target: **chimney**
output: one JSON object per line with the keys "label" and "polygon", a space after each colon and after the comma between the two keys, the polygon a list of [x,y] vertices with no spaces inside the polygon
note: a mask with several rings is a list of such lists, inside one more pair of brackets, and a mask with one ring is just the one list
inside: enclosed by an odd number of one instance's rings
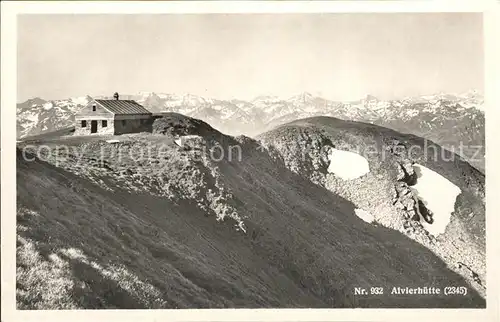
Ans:
{"label": "chimney", "polygon": [[116,91],[113,96],[115,100],[119,100],[119,95]]}

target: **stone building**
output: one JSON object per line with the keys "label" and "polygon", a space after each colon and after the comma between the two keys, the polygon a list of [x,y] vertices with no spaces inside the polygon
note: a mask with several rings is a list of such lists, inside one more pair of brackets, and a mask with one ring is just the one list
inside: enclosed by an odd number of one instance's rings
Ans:
{"label": "stone building", "polygon": [[151,126],[153,117],[151,112],[138,103],[132,100],[120,100],[118,93],[115,92],[114,99],[93,99],[75,115],[75,135],[107,134],[116,135],[128,133],[134,133],[142,131],[148,131]]}

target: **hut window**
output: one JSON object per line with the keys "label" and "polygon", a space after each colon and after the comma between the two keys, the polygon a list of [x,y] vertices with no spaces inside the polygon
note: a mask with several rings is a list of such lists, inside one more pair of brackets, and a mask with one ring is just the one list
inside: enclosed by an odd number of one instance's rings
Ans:
{"label": "hut window", "polygon": [[81,122],[81,126],[82,128],[86,128],[87,126],[87,121],[86,120],[82,120]]}
{"label": "hut window", "polygon": [[103,120],[102,123],[102,127],[107,127],[107,120]]}
{"label": "hut window", "polygon": [[122,126],[125,126],[126,124],[126,120],[122,120]]}
{"label": "hut window", "polygon": [[92,111],[96,111],[96,105],[93,105],[92,107]]}

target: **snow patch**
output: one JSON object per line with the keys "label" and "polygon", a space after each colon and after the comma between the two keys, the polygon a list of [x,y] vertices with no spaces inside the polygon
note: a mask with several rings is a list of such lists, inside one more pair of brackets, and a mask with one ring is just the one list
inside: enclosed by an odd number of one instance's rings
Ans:
{"label": "snow patch", "polygon": [[44,104],[43,105],[43,109],[48,110],[52,109],[54,106],[52,102],[48,102]]}
{"label": "snow patch", "polygon": [[483,104],[472,104],[471,103],[470,108],[474,108],[484,113],[485,111],[485,105]]}
{"label": "snow patch", "polygon": [[407,115],[411,117],[413,117],[419,114],[419,111],[415,109],[408,109],[407,111]]}
{"label": "snow patch", "polygon": [[456,198],[461,192],[460,188],[438,173],[419,164],[412,165],[417,176],[417,182],[415,185],[410,187],[414,193],[432,213],[433,223],[429,224],[422,217],[420,220],[429,233],[436,236],[445,232],[446,226],[450,223],[451,215],[454,210]]}
{"label": "snow patch", "polygon": [[374,216],[370,213],[362,209],[358,208],[355,209],[355,214],[361,219],[368,223],[372,223],[375,221]]}
{"label": "snow patch", "polygon": [[368,160],[359,154],[354,152],[345,151],[332,148],[329,156],[330,164],[327,170],[330,173],[332,173],[344,180],[350,180],[358,178],[370,172]]}
{"label": "snow patch", "polygon": [[120,141],[116,139],[112,139],[110,140],[106,140],[107,143],[116,143],[120,142]]}
{"label": "snow patch", "polygon": [[181,147],[188,141],[194,139],[201,138],[201,136],[197,135],[184,135],[186,136],[182,136],[174,140],[174,141],[177,145]]}
{"label": "snow patch", "polygon": [[77,97],[71,98],[71,101],[78,105],[87,105],[89,101],[89,100],[87,96],[83,96],[81,97]]}
{"label": "snow patch", "polygon": [[197,135],[186,135],[181,137],[187,140],[192,139],[201,138],[201,136]]}

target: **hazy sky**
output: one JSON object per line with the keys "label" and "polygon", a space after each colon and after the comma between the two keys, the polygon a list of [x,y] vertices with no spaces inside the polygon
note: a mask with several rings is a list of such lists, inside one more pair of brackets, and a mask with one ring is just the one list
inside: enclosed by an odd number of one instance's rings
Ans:
{"label": "hazy sky", "polygon": [[73,96],[96,95],[110,95],[114,92],[132,94],[142,91],[174,93],[188,93],[219,98],[233,98],[250,99],[259,95],[276,95],[284,98],[306,91],[332,99],[357,99],[369,93],[383,99],[438,92],[459,92],[473,89],[483,90],[483,58],[482,15],[473,13],[359,14],[285,14],[127,15],[24,15],[19,17],[18,30],[18,102],[37,96],[46,99],[60,99]]}

